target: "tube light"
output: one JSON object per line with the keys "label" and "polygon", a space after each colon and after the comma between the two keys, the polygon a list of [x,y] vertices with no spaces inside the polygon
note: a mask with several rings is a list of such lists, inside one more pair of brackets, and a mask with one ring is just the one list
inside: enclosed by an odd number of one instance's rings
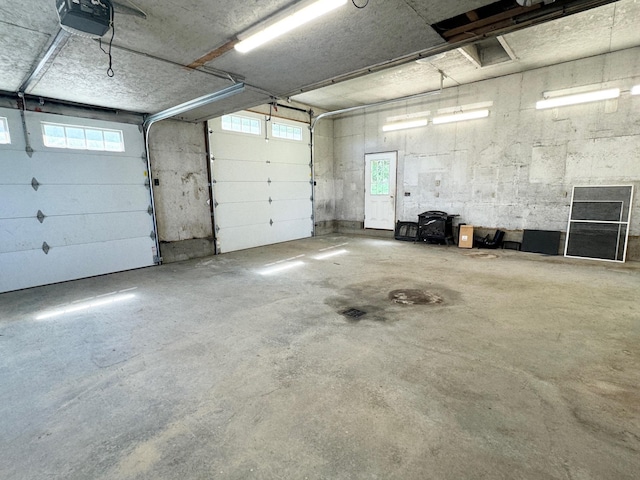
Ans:
{"label": "tube light", "polygon": [[416,120],[404,122],[389,124],[383,126],[382,129],[384,132],[388,132],[419,127],[428,126],[428,119],[420,119]]}
{"label": "tube light", "polygon": [[439,116],[433,118],[433,125],[443,124],[467,120],[485,118],[489,116],[489,109],[482,109],[478,110]]}
{"label": "tube light", "polygon": [[637,86],[632,87],[631,91],[631,95],[640,95],[640,85],[635,85]]}
{"label": "tube light", "polygon": [[620,96],[620,88],[615,88],[613,89],[608,89],[572,95],[558,97],[541,100],[536,103],[536,109],[545,109],[578,104],[605,100],[617,98]]}
{"label": "tube light", "polygon": [[291,14],[279,21],[259,31],[236,44],[234,48],[239,52],[246,53],[317,18],[328,13],[337,8],[346,4],[348,0],[319,0]]}

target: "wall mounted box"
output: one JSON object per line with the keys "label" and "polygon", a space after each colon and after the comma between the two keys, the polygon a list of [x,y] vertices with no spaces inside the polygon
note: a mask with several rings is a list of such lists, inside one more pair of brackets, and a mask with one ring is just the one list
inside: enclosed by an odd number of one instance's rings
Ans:
{"label": "wall mounted box", "polygon": [[473,248],[473,237],[474,227],[469,225],[459,225],[459,235],[458,244],[459,248]]}

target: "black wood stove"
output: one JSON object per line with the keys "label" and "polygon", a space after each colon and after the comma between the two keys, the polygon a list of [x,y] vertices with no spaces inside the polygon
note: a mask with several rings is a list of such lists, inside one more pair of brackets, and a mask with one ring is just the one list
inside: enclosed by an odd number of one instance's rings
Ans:
{"label": "black wood stove", "polygon": [[417,240],[422,242],[446,244],[453,243],[453,219],[458,215],[450,215],[445,212],[439,211],[427,211],[418,215],[418,229]]}

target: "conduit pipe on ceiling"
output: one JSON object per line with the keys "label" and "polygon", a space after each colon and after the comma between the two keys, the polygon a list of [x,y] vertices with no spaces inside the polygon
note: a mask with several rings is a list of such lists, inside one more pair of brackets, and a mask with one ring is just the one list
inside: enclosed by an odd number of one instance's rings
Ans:
{"label": "conduit pipe on ceiling", "polygon": [[[149,147],[149,132],[152,125],[157,122],[210,104],[224,99],[244,91],[245,87],[245,83],[237,83],[223,89],[206,95],[148,116],[144,121],[142,126],[145,144],[145,150],[151,202],[153,224],[156,234],[155,239],[157,255],[154,260],[158,265],[162,261],[159,242],[153,186]],[[206,153],[207,162],[210,161],[208,150]],[[211,195],[209,201],[214,202]],[[213,235],[215,239],[215,230],[213,230]]]}
{"label": "conduit pipe on ceiling", "polygon": [[441,94],[443,87],[443,81],[444,75],[441,71],[441,89],[383,101],[364,105],[356,106],[337,110],[323,113],[319,115],[311,121],[310,128],[311,153],[312,157],[311,166],[312,201],[313,223],[313,235],[316,236],[315,209],[315,188],[316,184],[315,175],[314,135],[315,127],[320,120],[333,116],[352,112],[364,109],[384,106],[395,103],[417,99],[424,97],[437,95]]}

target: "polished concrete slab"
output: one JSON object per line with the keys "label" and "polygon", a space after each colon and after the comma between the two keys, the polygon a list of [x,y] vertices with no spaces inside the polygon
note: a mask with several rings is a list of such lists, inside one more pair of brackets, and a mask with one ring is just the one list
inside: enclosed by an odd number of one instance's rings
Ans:
{"label": "polished concrete slab", "polygon": [[[453,247],[420,245],[379,238],[326,236],[219,256],[0,295],[0,478],[5,479],[531,479],[637,479],[640,471],[640,317],[639,312],[640,266],[572,260],[511,251],[464,250]],[[367,313],[355,319],[341,314],[351,308]]]}

